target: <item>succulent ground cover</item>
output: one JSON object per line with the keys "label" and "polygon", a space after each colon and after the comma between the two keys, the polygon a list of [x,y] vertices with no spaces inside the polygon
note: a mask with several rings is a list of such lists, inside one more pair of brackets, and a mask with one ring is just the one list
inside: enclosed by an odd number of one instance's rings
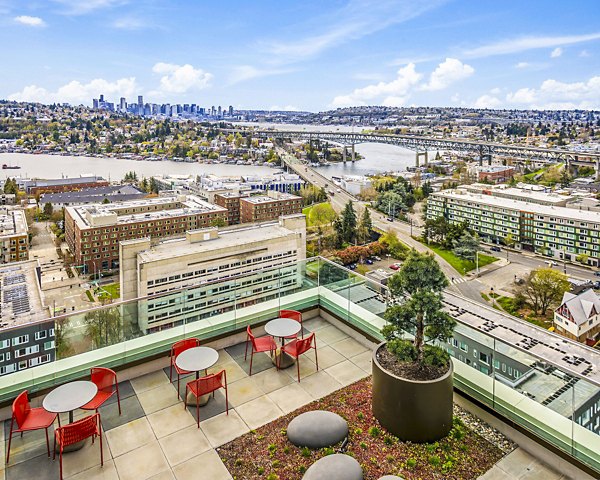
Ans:
{"label": "succulent ground cover", "polygon": [[[469,428],[456,416],[451,434],[441,441],[429,444],[416,444],[400,441],[380,426],[371,414],[371,379],[367,378],[335,392],[324,398],[313,402],[295,411],[244,435],[217,449],[222,460],[235,480],[301,480],[304,473],[314,462],[325,455],[344,450],[362,465],[365,480],[375,480],[386,474],[400,475],[408,480],[464,480],[475,479],[484,473],[506,454],[494,445]],[[311,410],[326,410],[334,412],[345,418],[349,425],[349,437],[346,445],[340,444],[330,448],[315,450],[295,447],[287,440],[286,429],[290,421],[298,415]]]}

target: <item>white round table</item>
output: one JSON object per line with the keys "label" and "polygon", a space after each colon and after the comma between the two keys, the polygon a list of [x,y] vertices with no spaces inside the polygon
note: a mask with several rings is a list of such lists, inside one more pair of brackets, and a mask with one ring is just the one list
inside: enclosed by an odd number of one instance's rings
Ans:
{"label": "white round table", "polygon": [[[265,323],[265,331],[267,334],[281,339],[282,346],[284,345],[285,339],[295,337],[301,330],[302,326],[299,321],[287,318],[278,318]],[[277,352],[273,361],[277,363],[277,355],[281,356],[279,363],[279,368],[287,368],[293,365],[296,362],[294,358],[280,351]]]}
{"label": "white round table", "polygon": [[[198,379],[200,371],[208,369],[217,363],[219,357],[218,353],[214,348],[200,346],[187,349],[180,353],[177,357],[175,361],[178,368],[195,373],[195,378]],[[191,405],[196,405],[195,397],[191,394],[186,397],[186,404]],[[200,398],[199,405],[204,406],[209,401],[210,395],[206,395]]]}
{"label": "white round table", "polygon": [[[83,406],[94,398],[98,390],[97,386],[91,381],[75,381],[58,386],[52,390],[44,399],[42,403],[44,409],[50,412],[59,414],[69,412],[69,423],[73,423],[73,411]],[[65,447],[64,452],[69,452],[79,450],[85,445],[84,441]]]}

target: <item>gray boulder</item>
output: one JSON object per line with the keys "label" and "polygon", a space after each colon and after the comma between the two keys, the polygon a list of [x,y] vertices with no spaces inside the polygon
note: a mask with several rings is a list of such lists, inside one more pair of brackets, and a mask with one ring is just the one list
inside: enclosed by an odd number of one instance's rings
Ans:
{"label": "gray boulder", "polygon": [[363,474],[361,466],[354,458],[344,454],[333,454],[321,458],[308,469],[303,477],[303,480],[363,480]]}
{"label": "gray boulder", "polygon": [[332,412],[316,410],[304,413],[293,419],[289,424],[287,430],[287,435],[290,442],[297,446],[317,449],[332,446],[342,441],[348,434],[348,423],[340,416]]}

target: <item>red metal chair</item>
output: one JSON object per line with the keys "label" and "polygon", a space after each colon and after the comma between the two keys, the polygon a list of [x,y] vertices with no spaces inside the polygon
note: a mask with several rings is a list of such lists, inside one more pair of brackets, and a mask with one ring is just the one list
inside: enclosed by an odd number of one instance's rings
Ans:
{"label": "red metal chair", "polygon": [[[186,399],[188,390],[196,397],[197,417],[197,423],[199,429],[199,400],[201,396],[208,394],[212,392],[214,397],[214,392],[222,387],[225,391],[226,409],[226,413],[228,416],[228,395],[226,375],[226,370],[221,370],[220,372],[208,375],[194,380],[187,383],[186,388]],[[186,403],[184,400],[184,408],[186,408]]]}
{"label": "red metal chair", "polygon": [[[300,323],[301,327],[301,337],[304,338],[304,335],[302,327],[302,313],[298,311],[292,310],[280,310],[279,313],[279,318],[287,318],[295,320]],[[295,338],[295,336],[293,337],[288,337],[291,338]]]}
{"label": "red metal chair", "polygon": [[318,362],[316,340],[315,334],[313,331],[307,338],[293,340],[289,343],[282,346],[280,355],[277,359],[279,367],[281,356],[285,353],[295,358],[296,358],[298,377],[298,382],[300,382],[300,375],[299,356],[314,348],[315,352],[315,357],[316,367],[318,371]]}
{"label": "red metal chair", "polygon": [[[45,429],[48,452],[48,456],[50,456],[50,450],[48,433],[48,429],[53,423],[58,414],[46,411],[44,408],[31,408],[28,398],[28,391],[26,390],[17,396],[12,405],[12,414],[10,431],[8,443],[6,462],[8,464],[13,433],[21,433],[41,429]],[[17,428],[14,428],[15,421]]]}
{"label": "red metal chair", "polygon": [[179,396],[180,392],[180,375],[185,375],[193,373],[179,368],[176,364],[176,359],[179,354],[188,349],[200,346],[200,340],[196,338],[190,338],[188,339],[181,340],[172,345],[171,349],[170,360],[170,373],[169,377],[172,384],[172,373],[174,368],[177,374],[177,392]]}
{"label": "red metal chair", "polygon": [[55,432],[55,441],[53,460],[56,456],[56,444],[59,448],[60,478],[62,480],[62,458],[64,448],[82,441],[91,437],[93,442],[96,436],[100,437],[100,446],[101,466],[103,466],[103,451],[102,438],[100,424],[100,415],[96,413],[67,425],[58,428]]}
{"label": "red metal chair", "polygon": [[87,410],[95,410],[98,414],[98,408],[106,402],[111,397],[116,394],[118,403],[119,415],[121,415],[120,399],[118,387],[118,382],[116,372],[108,368],[102,367],[93,367],[91,370],[91,381],[97,386],[98,391],[92,400],[80,408]]}
{"label": "red metal chair", "polygon": [[250,326],[248,324],[247,329],[247,335],[245,355],[245,362],[247,360],[248,347],[250,343],[252,345],[250,365],[249,374],[251,377],[253,358],[254,353],[270,352],[271,356],[277,349],[277,344],[272,336],[255,337],[252,331]]}

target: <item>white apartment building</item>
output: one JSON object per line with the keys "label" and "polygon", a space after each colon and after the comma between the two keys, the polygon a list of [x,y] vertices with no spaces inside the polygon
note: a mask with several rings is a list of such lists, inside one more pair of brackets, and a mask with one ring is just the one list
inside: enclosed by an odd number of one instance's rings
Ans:
{"label": "white apartment building", "polygon": [[[304,214],[283,216],[276,222],[220,230],[215,227],[187,231],[185,238],[166,240],[153,244],[149,238],[132,239],[120,242],[120,280],[122,301],[150,295],[162,294],[158,300],[149,299],[138,302],[132,307],[127,307],[123,314],[136,318],[139,327],[145,334],[195,321],[202,320],[214,315],[270,299],[284,291],[298,288],[302,278],[298,271],[298,261],[306,258],[306,227]],[[242,276],[239,280],[225,280]],[[164,295],[172,290],[174,295]]]}
{"label": "white apartment building", "polygon": [[0,263],[10,263],[28,260],[29,256],[29,241],[28,236],[29,230],[24,210],[17,208],[5,208],[0,208],[0,245],[1,249],[0,256]]}
{"label": "white apartment building", "polygon": [[451,189],[434,193],[429,196],[427,204],[427,217],[432,219],[441,216],[454,223],[467,222],[471,228],[479,234],[483,240],[497,243],[504,242],[510,233],[516,248],[535,252],[547,256],[574,261],[578,255],[588,255],[588,265],[598,266],[600,261],[600,212],[539,203],[540,199],[535,202],[500,197],[493,194],[483,194],[470,193],[465,189]]}

